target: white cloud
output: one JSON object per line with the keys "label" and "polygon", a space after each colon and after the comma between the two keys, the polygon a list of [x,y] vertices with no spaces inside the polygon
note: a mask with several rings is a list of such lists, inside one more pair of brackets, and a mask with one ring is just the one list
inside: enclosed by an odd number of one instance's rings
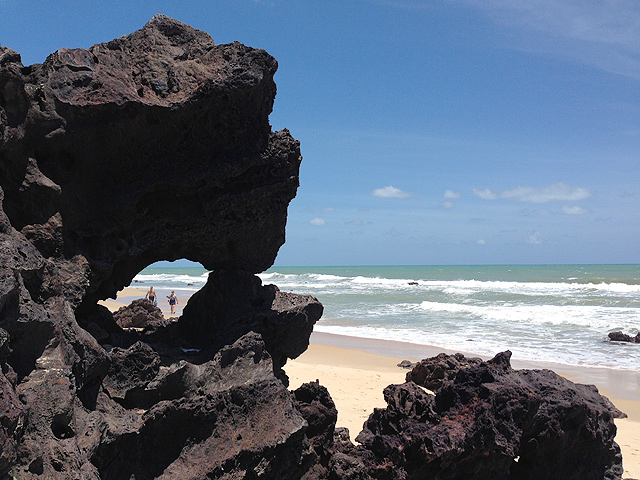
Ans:
{"label": "white cloud", "polygon": [[475,242],[479,245],[485,245],[486,243],[487,242],[483,239],[479,239]]}
{"label": "white cloud", "polygon": [[566,205],[562,207],[562,211],[564,214],[571,215],[582,215],[590,213],[591,212],[587,209],[583,208],[579,206],[570,206]]}
{"label": "white cloud", "polygon": [[315,226],[323,226],[326,224],[326,220],[323,218],[315,217],[309,221],[309,223]]}
{"label": "white cloud", "polygon": [[356,226],[369,225],[373,223],[370,221],[365,221],[359,218],[356,218],[346,221],[346,225],[347,224]]}
{"label": "white cloud", "polygon": [[531,187],[521,187],[496,193],[488,189],[481,190],[473,188],[473,193],[482,199],[488,200],[492,200],[500,198],[532,203],[544,203],[560,201],[576,201],[585,199],[590,197],[591,193],[586,189],[578,187],[570,187],[563,183],[557,183],[542,189]]}
{"label": "white cloud", "polygon": [[540,232],[536,231],[529,235],[526,242],[529,244],[536,245],[540,244],[543,242],[540,238]]}
{"label": "white cloud", "polygon": [[453,190],[447,189],[444,194],[444,198],[449,199],[458,199],[461,197],[461,193],[452,191]]}
{"label": "white cloud", "polygon": [[441,206],[446,209],[452,208],[455,206],[454,202],[448,201],[444,202],[442,202]]}
{"label": "white cloud", "polygon": [[488,189],[481,190],[479,189],[473,188],[473,193],[482,199],[488,200],[492,200],[497,198],[499,197]]}
{"label": "white cloud", "polygon": [[387,186],[385,187],[376,189],[373,191],[373,195],[378,197],[387,198],[405,198],[411,196],[411,194],[399,189],[392,186]]}

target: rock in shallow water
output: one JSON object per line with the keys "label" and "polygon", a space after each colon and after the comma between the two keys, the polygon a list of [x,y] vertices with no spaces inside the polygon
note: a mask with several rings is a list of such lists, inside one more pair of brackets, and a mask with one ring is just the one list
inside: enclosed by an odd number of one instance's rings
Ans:
{"label": "rock in shallow water", "polygon": [[622,342],[635,343],[640,343],[640,333],[633,336],[626,334],[621,331],[617,331],[615,332],[611,332],[607,335],[610,341]]}

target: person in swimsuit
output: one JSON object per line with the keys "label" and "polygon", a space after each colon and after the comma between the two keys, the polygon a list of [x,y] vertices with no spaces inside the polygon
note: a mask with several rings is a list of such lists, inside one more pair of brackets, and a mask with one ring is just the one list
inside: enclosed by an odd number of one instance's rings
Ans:
{"label": "person in swimsuit", "polygon": [[171,311],[171,315],[175,315],[175,307],[178,302],[177,296],[176,296],[174,291],[172,290],[171,294],[167,297],[170,305]]}
{"label": "person in swimsuit", "polygon": [[156,297],[156,293],[152,285],[147,293],[146,292],[145,299],[148,299],[151,303],[155,303]]}

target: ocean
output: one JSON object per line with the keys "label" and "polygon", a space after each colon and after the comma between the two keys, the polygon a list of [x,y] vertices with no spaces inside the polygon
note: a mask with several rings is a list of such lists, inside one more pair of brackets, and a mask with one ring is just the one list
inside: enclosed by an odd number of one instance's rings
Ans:
{"label": "ocean", "polygon": [[[281,290],[313,295],[324,304],[324,315],[315,327],[315,331],[366,338],[402,341],[490,357],[503,350],[511,350],[515,359],[630,370],[640,369],[640,345],[607,342],[607,333],[620,330],[633,336],[640,331],[640,265],[497,265],[493,266],[356,266],[334,267],[274,267],[259,275],[265,284],[275,283]],[[175,289],[179,297],[187,297],[203,286],[208,274],[203,268],[155,267],[151,266],[136,276],[131,286],[144,288],[152,285],[157,289]]]}

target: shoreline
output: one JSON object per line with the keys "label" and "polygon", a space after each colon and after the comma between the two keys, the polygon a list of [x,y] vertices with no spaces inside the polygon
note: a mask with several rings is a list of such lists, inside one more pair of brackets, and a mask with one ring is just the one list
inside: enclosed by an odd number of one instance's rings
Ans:
{"label": "shoreline", "polygon": [[[145,294],[147,293],[147,289],[138,287],[126,287],[119,291],[116,299],[101,300],[97,303],[106,307],[113,313],[117,311],[120,307],[128,306],[133,300],[145,298]],[[165,318],[177,318],[182,315],[182,310],[188,301],[191,295],[179,295],[175,315],[171,315],[170,311],[170,307],[166,299],[172,290],[181,293],[179,289],[167,289],[161,288],[155,290],[159,300],[158,305]]]}
{"label": "shoreline", "polygon": [[[586,366],[572,365],[556,362],[524,360],[512,358],[511,362],[513,369],[549,369],[569,379],[575,383],[595,384],[599,390],[609,391],[616,399],[640,401],[640,371],[627,370],[593,366]],[[448,354],[461,353],[468,357],[478,357],[488,361],[492,356],[478,355],[471,350],[452,350],[430,345],[424,345],[392,340],[374,339],[314,331],[311,336],[310,343],[320,345],[359,350],[405,360],[418,361],[444,353]]]}

